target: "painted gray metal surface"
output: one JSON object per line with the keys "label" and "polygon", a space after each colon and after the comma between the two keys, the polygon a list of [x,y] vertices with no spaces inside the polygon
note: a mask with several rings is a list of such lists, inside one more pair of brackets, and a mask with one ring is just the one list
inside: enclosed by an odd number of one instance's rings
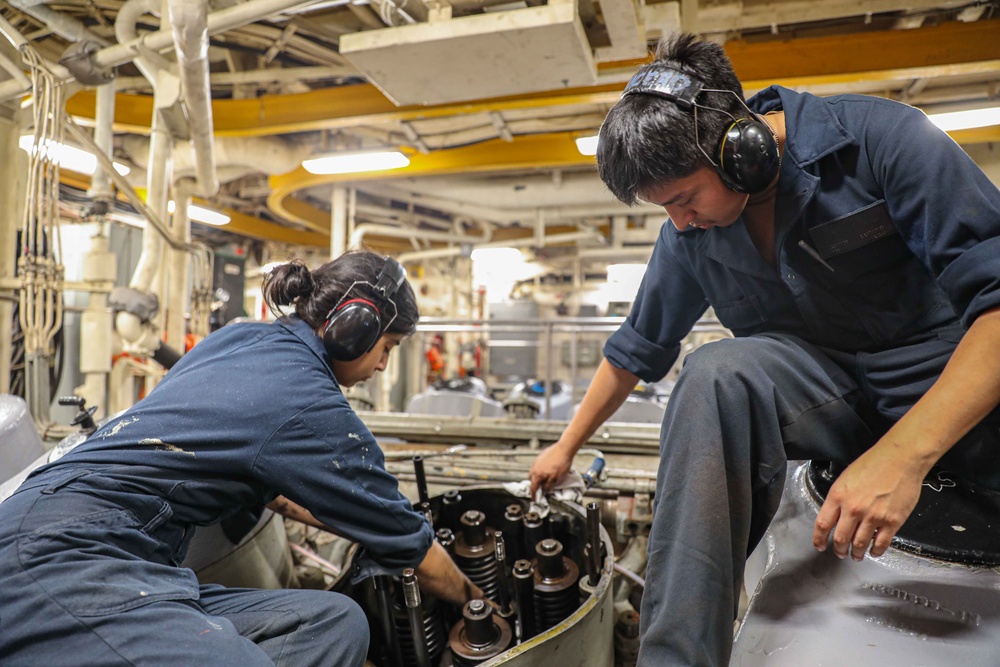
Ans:
{"label": "painted gray metal surface", "polygon": [[790,465],[782,503],[765,537],[747,563],[746,584],[751,593],[749,607],[735,641],[730,667],[796,667],[841,665],[995,667],[1000,664],[1000,573],[997,568],[975,568],[913,555],[893,548],[878,559],[867,556],[862,563],[838,559],[831,551],[816,553],[811,544],[814,523],[819,507],[806,488],[807,465]]}
{"label": "painted gray metal surface", "polygon": [[45,450],[25,401],[18,396],[7,394],[0,394],[0,483],[13,477],[26,466],[43,454]]}
{"label": "painted gray metal surface", "polygon": [[493,417],[504,417],[505,413],[501,403],[486,396],[481,396],[470,393],[445,390],[440,390],[430,387],[425,392],[411,396],[406,405],[406,412],[413,414],[470,417],[474,416]]}
{"label": "painted gray metal surface", "polygon": [[[557,441],[567,426],[567,421],[545,420],[521,420],[509,418],[457,417],[403,413],[359,412],[360,417],[376,437],[391,437],[418,442],[451,444],[473,442],[477,444],[511,444],[536,441],[543,444]],[[617,452],[643,454],[659,454],[659,424],[614,423],[605,422],[588,441],[587,446],[595,447],[605,452]]]}

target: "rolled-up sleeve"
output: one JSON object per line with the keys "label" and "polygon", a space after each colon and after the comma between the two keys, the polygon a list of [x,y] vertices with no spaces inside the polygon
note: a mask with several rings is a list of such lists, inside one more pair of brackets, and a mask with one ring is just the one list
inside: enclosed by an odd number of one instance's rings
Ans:
{"label": "rolled-up sleeve", "polygon": [[707,308],[708,303],[700,286],[676,258],[670,248],[668,234],[675,234],[668,221],[662,227],[629,316],[617,331],[610,336],[604,347],[605,358],[614,366],[631,372],[646,382],[654,382],[663,378],[675,362],[680,352],[680,342],[691,330],[694,324]]}
{"label": "rolled-up sleeve", "polygon": [[890,214],[910,248],[925,265],[948,296],[964,324],[968,326],[984,311],[1000,306],[1000,192],[968,155],[949,137],[933,125],[920,110],[886,102],[876,107],[878,117],[872,117],[870,127],[887,129],[871,131],[867,135],[873,170],[883,187]]}
{"label": "rolled-up sleeve", "polygon": [[433,540],[431,527],[399,491],[397,480],[385,470],[384,455],[370,432],[350,407],[341,393],[331,390],[321,399],[285,422],[272,435],[261,449],[254,464],[254,473],[283,495],[309,510],[318,520],[365,547],[372,560],[390,570],[417,566],[423,559]]}

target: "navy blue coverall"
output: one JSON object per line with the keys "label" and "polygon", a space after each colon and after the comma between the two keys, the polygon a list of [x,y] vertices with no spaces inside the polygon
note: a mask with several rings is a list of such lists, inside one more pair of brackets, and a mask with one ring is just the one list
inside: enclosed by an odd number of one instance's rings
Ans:
{"label": "navy blue coverall", "polygon": [[400,492],[371,433],[349,406],[328,365],[321,340],[306,323],[294,318],[269,324],[236,324],[217,331],[193,348],[146,398],[61,459],[38,470],[0,507],[0,661],[4,666],[107,665],[362,665],[368,648],[368,626],[362,610],[348,597],[332,592],[300,590],[262,591],[200,586],[191,570],[179,567],[194,528],[262,507],[281,494],[309,510],[320,521],[360,544],[376,565],[394,572],[420,564],[433,539],[430,527]]}
{"label": "navy blue coverall", "polygon": [[[1000,306],[1000,193],[970,158],[918,110],[888,100],[852,95],[821,98],[771,86],[749,101],[755,112],[784,111],[787,131],[775,208],[775,268],[755,249],[742,219],[729,227],[678,232],[670,223],[663,225],[630,316],[604,346],[607,361],[648,381],[660,380],[678,358],[681,340],[709,306],[737,338],[707,344],[688,356],[669,400],[661,432],[661,454],[641,616],[640,666],[728,665],[734,617],[746,558],[762,537],[780,501],[787,459],[817,459],[849,463],[877,441],[935,382],[969,324],[985,311]],[[940,465],[989,488],[1000,489],[1000,410],[996,410],[942,458]]]}

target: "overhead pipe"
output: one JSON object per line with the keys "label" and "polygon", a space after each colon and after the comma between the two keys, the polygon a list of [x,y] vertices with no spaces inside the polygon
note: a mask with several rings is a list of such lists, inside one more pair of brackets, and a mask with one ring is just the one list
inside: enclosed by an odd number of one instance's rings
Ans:
{"label": "overhead pipe", "polygon": [[[432,259],[437,259],[462,255],[468,249],[459,246],[444,248],[424,250],[401,254],[396,258],[401,264],[412,263]],[[547,235],[543,238],[543,243],[541,247],[563,243],[574,243],[580,241],[594,241],[603,239],[602,235],[594,229],[586,231]],[[538,246],[534,236],[513,239],[475,244],[471,245],[473,249],[510,247],[520,248]]]}
{"label": "overhead pipe", "polygon": [[[190,255],[187,251],[170,248],[167,252],[169,268],[168,276],[166,312],[172,315],[166,321],[166,343],[177,350],[184,350],[185,320],[183,314],[188,311],[188,297],[190,293],[188,282]],[[190,178],[177,181],[174,190],[175,209],[172,215],[170,230],[175,241],[186,245],[191,242],[191,223],[188,212],[195,184]]]}
{"label": "overhead pipe", "polygon": [[[358,215],[371,219],[372,223],[383,219],[390,225],[404,220],[413,223],[423,224],[442,230],[454,230],[454,224],[453,220],[447,220],[418,213],[412,210],[403,210],[376,203],[361,203],[356,206]],[[475,223],[483,227],[484,231],[491,227],[488,223],[476,220]]]}
{"label": "overhead pipe", "polygon": [[[176,104],[178,93],[175,85],[170,85],[171,77],[163,75],[169,71],[170,63],[152,51],[147,51],[144,56],[135,58],[135,64],[151,83],[154,93],[154,108],[149,141],[150,164],[146,174],[146,205],[160,221],[166,219],[170,183],[172,179],[172,140],[163,111]],[[170,230],[154,229],[147,225],[142,237],[142,248],[138,262],[129,284],[131,289],[143,295],[162,294],[164,283],[163,275],[165,250],[164,231],[170,238],[171,244],[176,243]],[[116,315],[114,326],[129,349],[153,355],[162,345],[160,327],[153,323],[149,314],[122,309]],[[121,42],[129,42],[136,38],[138,21],[146,14],[159,15],[161,5],[159,0],[128,0],[120,9],[114,25],[116,38]]]}
{"label": "overhead pipe", "polygon": [[350,238],[350,248],[359,247],[366,235],[371,234],[391,237],[463,244],[478,244],[488,242],[491,236],[491,231],[486,227],[479,235],[467,234],[455,234],[449,233],[366,223],[356,226]]}
{"label": "overhead pipe", "polygon": [[[116,96],[114,83],[109,83],[98,87],[96,96],[94,142],[109,159],[113,159],[113,125]],[[111,176],[102,169],[97,169],[91,178],[91,183],[87,193],[90,198],[97,200],[110,200],[114,196],[111,186]]]}
{"label": "overhead pipe", "polygon": [[55,34],[71,42],[88,41],[95,43],[101,46],[107,46],[108,42],[87,29],[84,24],[73,18],[42,5],[44,0],[8,0],[11,6],[40,21]]}
{"label": "overhead pipe", "polygon": [[[263,84],[308,81],[331,78],[357,76],[359,72],[354,68],[337,65],[327,66],[293,67],[277,69],[273,68],[231,72],[220,72],[210,73],[210,81],[212,85],[220,86],[228,85]],[[147,87],[148,83],[144,77],[117,77],[115,81],[117,90],[128,90]]]}
{"label": "overhead pipe", "polygon": [[601,216],[620,215],[625,211],[628,215],[663,214],[663,208],[650,205],[641,205],[629,208],[610,200],[607,204],[595,204],[571,206],[553,206],[510,208],[503,208],[480,204],[469,204],[433,194],[413,195],[396,187],[375,187],[365,186],[365,191],[378,195],[439,210],[454,215],[461,215],[499,225],[506,226],[519,222],[535,224],[540,210],[544,211],[544,217],[546,224],[568,220],[590,218]]}
{"label": "overhead pipe", "polygon": [[213,139],[213,124],[209,78],[207,15],[207,3],[203,0],[169,0],[169,14],[180,73],[181,87],[188,112],[188,121],[195,154],[195,166],[198,194],[204,197],[214,196],[219,191],[219,181],[216,172]]}
{"label": "overhead pipe", "polygon": [[[0,53],[0,65],[11,77],[13,82],[17,83],[21,88],[18,94],[28,91],[31,87],[31,82],[25,74],[21,63],[16,63],[1,52]],[[19,31],[15,28],[0,14],[0,32],[17,51],[28,42]]]}
{"label": "overhead pipe", "polygon": [[[281,174],[294,170],[313,149],[307,144],[298,144],[279,137],[237,137],[221,136],[214,138],[214,156],[221,183],[254,172],[263,172],[269,174]],[[175,179],[195,176],[196,162],[194,152],[189,142],[179,142],[174,145],[173,162],[173,173]],[[127,135],[122,138],[122,148],[137,166],[146,168],[149,161],[149,143],[145,136]]]}
{"label": "overhead pipe", "polygon": [[[246,25],[283,11],[312,4],[316,0],[249,0],[247,2],[210,13],[207,19],[208,34],[213,35]],[[173,46],[173,32],[167,27],[153,33],[124,40],[116,33],[119,43],[102,49],[93,54],[93,62],[96,68],[109,69],[131,62],[137,58],[141,48],[154,53]],[[22,91],[15,80],[0,84],[0,101],[19,95]],[[73,77],[66,68],[59,68],[54,72],[61,81],[67,81]],[[134,0],[129,0],[119,11],[119,18],[123,9]]]}
{"label": "overhead pipe", "polygon": [[[210,36],[249,24],[289,9],[313,4],[316,0],[248,0],[247,2],[210,13],[207,18],[207,31]],[[141,47],[154,51],[160,51],[174,45],[173,32],[169,28],[161,29],[155,32],[102,50],[94,54],[95,66],[111,68],[132,61]]]}
{"label": "overhead pipe", "polygon": [[[119,43],[130,43],[143,44],[147,35],[139,36],[136,25],[144,15],[160,16],[161,4],[160,0],[127,0],[119,9],[114,26],[115,36]],[[131,59],[154,89],[154,96],[159,95],[158,101],[166,107],[171,106],[175,100],[175,95],[168,95],[164,82],[159,80],[159,75],[162,70],[169,69],[170,63],[157,53],[155,49],[144,49],[142,57],[138,55],[138,45]],[[106,51],[106,49],[95,54],[95,62],[98,55]],[[100,65],[95,65],[95,69],[99,69]],[[169,31],[160,30],[156,33]],[[158,105],[154,108],[164,108]]]}

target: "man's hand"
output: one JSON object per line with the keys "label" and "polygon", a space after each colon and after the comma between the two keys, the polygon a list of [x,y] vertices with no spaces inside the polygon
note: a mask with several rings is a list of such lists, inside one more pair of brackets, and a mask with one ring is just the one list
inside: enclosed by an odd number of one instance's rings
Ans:
{"label": "man's hand", "polygon": [[838,558],[846,558],[849,552],[856,561],[861,561],[868,546],[872,544],[871,555],[877,557],[885,553],[892,539],[913,510],[919,497],[924,476],[927,472],[926,465],[910,456],[903,444],[883,438],[845,470],[832,486],[815,522],[813,544],[818,551],[825,550],[830,532],[834,529],[833,546]]}
{"label": "man's hand", "polygon": [[573,458],[573,453],[567,454],[560,441],[544,449],[535,459],[530,472],[531,488],[531,498],[534,499],[539,488],[546,492],[569,472]]}

